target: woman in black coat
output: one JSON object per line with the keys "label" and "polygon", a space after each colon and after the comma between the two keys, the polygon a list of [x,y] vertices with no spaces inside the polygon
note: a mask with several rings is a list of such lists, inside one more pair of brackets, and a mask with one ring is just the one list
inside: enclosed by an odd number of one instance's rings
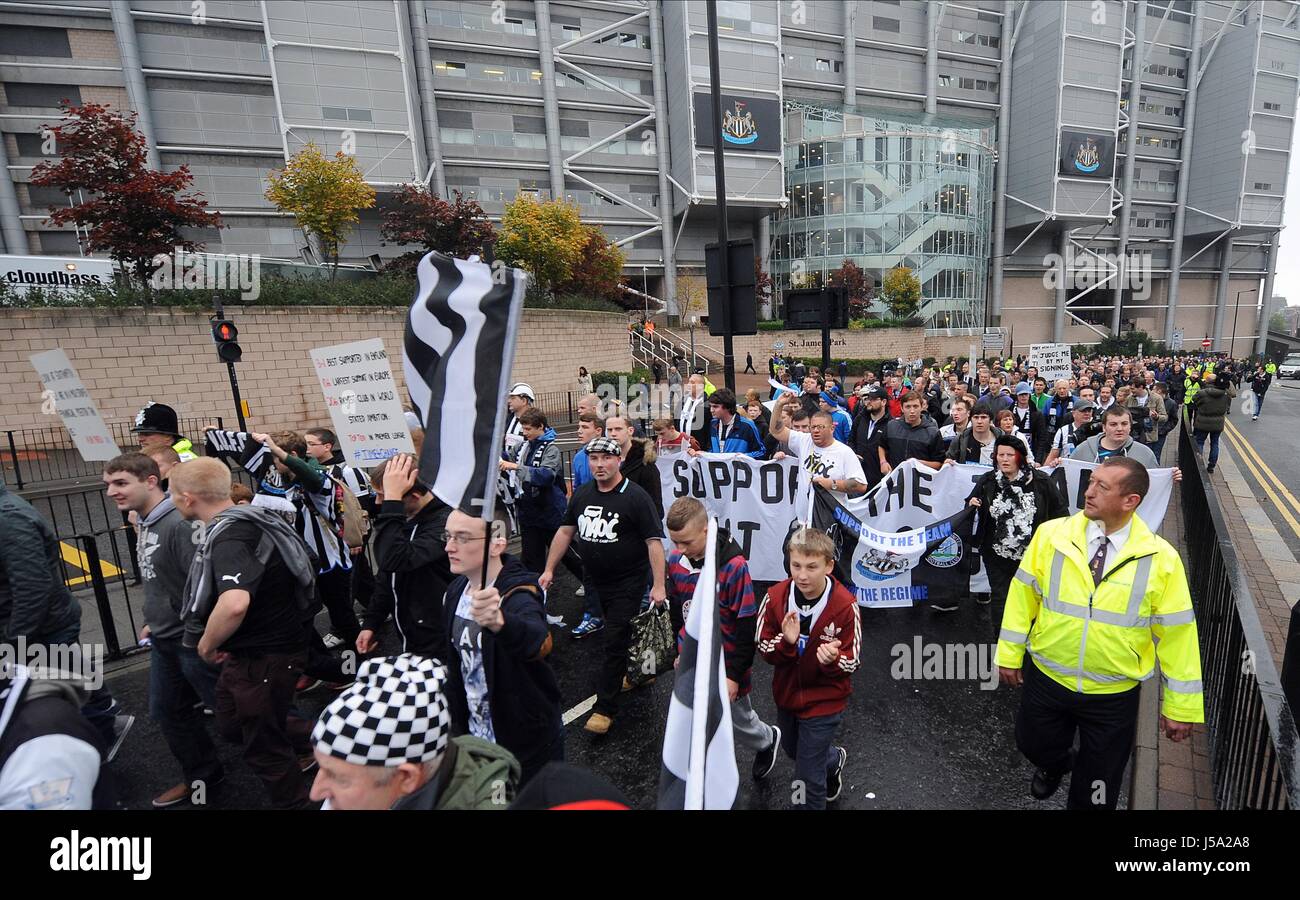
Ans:
{"label": "woman in black coat", "polygon": [[1037,527],[1047,520],[1069,515],[1068,507],[1055,483],[1027,461],[1023,444],[1013,436],[1003,434],[994,441],[994,467],[977,481],[968,500],[969,505],[979,508],[979,517],[975,537],[990,584],[991,617],[995,631],[999,630],[1003,611],[1010,583]]}

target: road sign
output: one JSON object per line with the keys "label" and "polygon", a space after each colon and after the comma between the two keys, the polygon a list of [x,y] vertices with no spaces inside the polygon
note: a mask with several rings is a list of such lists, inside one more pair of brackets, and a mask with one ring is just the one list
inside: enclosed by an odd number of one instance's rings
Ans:
{"label": "road sign", "polygon": [[1212,340],[1208,338],[1203,339],[1200,346],[1204,349],[1209,349],[1212,345]]}

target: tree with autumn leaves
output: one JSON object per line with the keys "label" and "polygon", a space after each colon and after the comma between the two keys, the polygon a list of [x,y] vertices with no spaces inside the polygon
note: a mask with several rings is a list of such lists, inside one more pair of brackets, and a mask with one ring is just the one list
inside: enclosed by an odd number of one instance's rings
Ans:
{"label": "tree with autumn leaves", "polygon": [[264,195],[278,208],[292,214],[304,233],[316,239],[325,257],[332,262],[331,281],[336,276],[340,250],[352,228],[359,220],[360,210],[375,206],[375,190],[367,184],[353,157],[340,151],[330,160],[314,143],[308,143],[304,148],[293,155],[283,168],[268,174],[269,186]]}
{"label": "tree with autumn leaves", "polygon": [[458,258],[467,258],[471,255],[483,256],[485,250],[495,239],[495,230],[478,202],[466,199],[456,190],[452,201],[442,199],[422,185],[409,184],[403,186],[386,206],[379,229],[383,243],[401,246],[417,245],[420,249],[408,252],[388,262],[384,271],[400,274],[413,274],[420,259],[429,251],[436,251]]}
{"label": "tree with autumn leaves", "polygon": [[48,141],[60,149],[60,159],[35,166],[30,180],[33,185],[57,188],[70,198],[70,206],[51,207],[49,222],[55,225],[72,225],[86,232],[84,251],[106,254],[140,284],[147,284],[155,256],[171,254],[177,246],[187,251],[200,251],[203,245],[183,236],[183,228],[221,228],[221,216],[207,210],[207,201],[187,191],[194,178],[184,164],[170,173],[148,168],[145,138],[135,129],[136,113],[123,114],[100,104],[69,105],[65,100],[63,122],[44,129]]}
{"label": "tree with autumn leaves", "polygon": [[861,319],[867,317],[874,287],[874,278],[850,259],[845,258],[839,268],[827,274],[830,286],[846,288],[848,294],[849,312],[849,319]]}
{"label": "tree with autumn leaves", "polygon": [[609,242],[600,229],[582,224],[576,205],[557,200],[542,201],[529,194],[521,194],[506,206],[496,250],[497,258],[527,271],[539,289],[548,294],[579,294],[621,302],[620,282],[625,258],[621,249]]}

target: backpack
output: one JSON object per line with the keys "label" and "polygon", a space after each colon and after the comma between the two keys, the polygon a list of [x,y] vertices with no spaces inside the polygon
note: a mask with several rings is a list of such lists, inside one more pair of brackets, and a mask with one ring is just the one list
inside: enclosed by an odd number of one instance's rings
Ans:
{"label": "backpack", "polygon": [[341,521],[343,538],[350,550],[358,550],[364,546],[366,538],[370,530],[370,521],[356,496],[344,481],[329,476],[331,481],[335,486],[335,501],[342,509]]}

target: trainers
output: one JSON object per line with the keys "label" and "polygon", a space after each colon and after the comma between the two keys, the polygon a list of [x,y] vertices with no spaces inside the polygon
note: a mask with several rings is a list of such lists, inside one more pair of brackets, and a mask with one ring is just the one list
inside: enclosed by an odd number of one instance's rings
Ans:
{"label": "trainers", "polygon": [[327,649],[331,649],[341,645],[345,642],[342,638],[332,633],[328,633],[322,638],[322,642]]}
{"label": "trainers", "polygon": [[306,675],[299,677],[294,690],[299,693],[311,691],[320,686],[324,682]]}
{"label": "trainers", "polygon": [[1043,769],[1037,768],[1031,781],[1031,796],[1038,800],[1045,800],[1056,794],[1065,773],[1052,774]]}
{"label": "trainers", "polygon": [[575,594],[576,597],[585,597],[586,594],[585,587],[580,585]]}
{"label": "trainers", "polygon": [[1252,417],[1252,421],[1258,421],[1258,415],[1256,415]]}
{"label": "trainers", "polygon": [[647,686],[655,682],[657,676],[651,676],[644,681],[635,684],[631,682],[629,678],[625,675],[623,681],[621,689],[622,692],[628,692],[638,688]]}
{"label": "trainers", "polygon": [[603,735],[609,732],[612,725],[612,720],[609,716],[593,713],[584,725],[584,730],[592,734]]}
{"label": "trainers", "polygon": [[837,747],[838,755],[838,762],[827,770],[826,791],[826,802],[832,802],[838,799],[842,790],[842,772],[847,760],[847,750],[842,747]]}
{"label": "trainers", "polygon": [[1215,464],[1208,464],[1206,469],[1207,473],[1213,473],[1215,470]]}
{"label": "trainers", "polygon": [[576,639],[580,639],[595,633],[603,629],[604,623],[602,619],[593,617],[585,613],[580,623],[571,631],[571,635]]}
{"label": "trainers", "polygon": [[113,725],[114,739],[107,755],[107,761],[112,762],[135,721],[135,716],[127,714],[119,714],[115,716]]}
{"label": "trainers", "polygon": [[782,734],[779,727],[773,726],[773,738],[769,747],[756,753],[752,769],[752,776],[754,780],[760,780],[766,777],[774,768]]}

